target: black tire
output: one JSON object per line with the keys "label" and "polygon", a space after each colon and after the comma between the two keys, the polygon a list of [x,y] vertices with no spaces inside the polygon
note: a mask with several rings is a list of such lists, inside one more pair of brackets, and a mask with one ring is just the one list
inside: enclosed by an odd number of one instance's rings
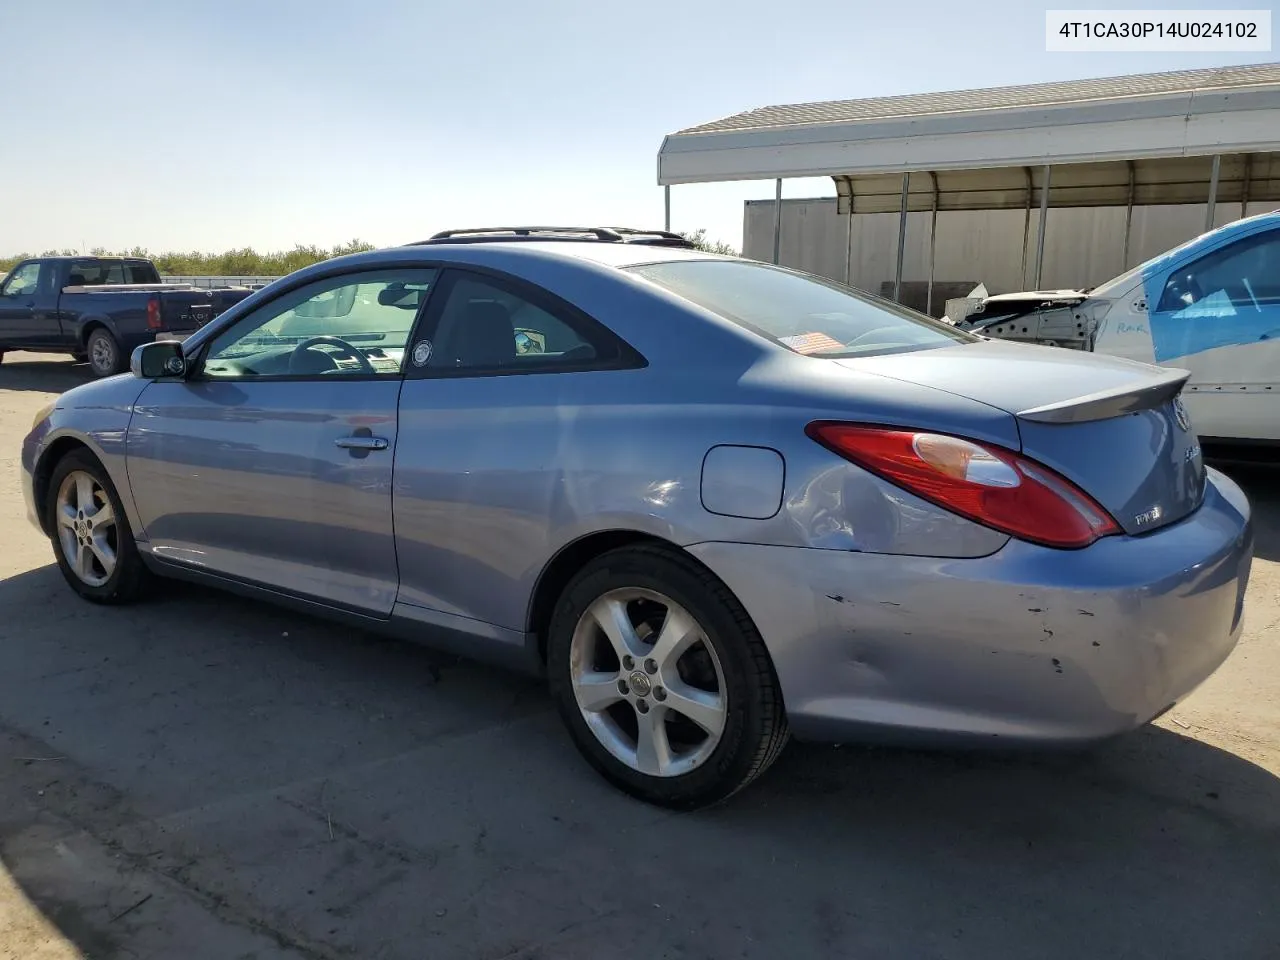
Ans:
{"label": "black tire", "polygon": [[[772,663],[761,636],[740,602],[718,578],[678,550],[646,545],[613,550],[588,563],[567,585],[555,608],[548,634],[548,669],[551,692],[575,745],[593,767],[616,787],[646,802],[687,811],[720,803],[749,784],[774,762],[789,738],[783,702]],[[579,706],[573,683],[572,648],[575,629],[591,605],[610,591],[627,589],[651,591],[667,596],[695,619],[722,669],[726,705],[724,724],[719,742],[701,764],[680,775],[666,777],[645,774],[617,758],[594,734]],[[640,707],[621,703],[624,713]]]}
{"label": "black tire", "polygon": [[[82,598],[96,603],[114,605],[130,603],[142,597],[151,581],[151,575],[141,559],[119,495],[106,470],[93,454],[83,448],[69,452],[53,467],[45,502],[45,515],[48,519],[51,541],[58,566],[71,588]],[[58,497],[64,481],[76,470],[88,474],[99,486],[109,502],[115,519],[114,549],[116,559],[114,569],[104,583],[97,585],[85,583],[72,567],[63,548],[58,519]]]}
{"label": "black tire", "polygon": [[96,377],[102,378],[121,373],[125,368],[126,360],[118,343],[112,334],[102,326],[91,330],[86,342],[87,359],[92,371]]}

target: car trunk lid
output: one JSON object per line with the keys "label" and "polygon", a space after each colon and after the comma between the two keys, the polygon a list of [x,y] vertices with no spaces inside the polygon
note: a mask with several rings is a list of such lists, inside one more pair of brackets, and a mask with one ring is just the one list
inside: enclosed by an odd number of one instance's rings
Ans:
{"label": "car trunk lid", "polygon": [[992,341],[889,355],[846,358],[833,361],[849,368],[925,385],[988,404],[1015,416],[1024,454],[1059,472],[1097,500],[1130,535],[1149,532],[1184,518],[1198,507],[1203,497],[1206,476],[1198,439],[1177,396],[1189,376],[1188,372],[1058,349]]}

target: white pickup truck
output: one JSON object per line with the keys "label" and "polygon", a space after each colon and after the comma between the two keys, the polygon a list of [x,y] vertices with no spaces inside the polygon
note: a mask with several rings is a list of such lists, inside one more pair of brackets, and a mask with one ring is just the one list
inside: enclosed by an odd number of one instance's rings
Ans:
{"label": "white pickup truck", "polygon": [[955,325],[985,336],[1097,352],[1190,371],[1191,376],[1182,398],[1196,430],[1204,441],[1280,445],[1280,210],[1234,222],[1204,234],[1089,291],[1035,291],[986,297],[977,310]]}

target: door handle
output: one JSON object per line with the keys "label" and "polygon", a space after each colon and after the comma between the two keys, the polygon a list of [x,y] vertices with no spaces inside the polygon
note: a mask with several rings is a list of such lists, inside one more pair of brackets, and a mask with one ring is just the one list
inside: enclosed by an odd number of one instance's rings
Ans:
{"label": "door handle", "polygon": [[348,436],[336,439],[334,442],[337,447],[353,450],[374,451],[386,450],[390,444],[386,438],[371,436]]}

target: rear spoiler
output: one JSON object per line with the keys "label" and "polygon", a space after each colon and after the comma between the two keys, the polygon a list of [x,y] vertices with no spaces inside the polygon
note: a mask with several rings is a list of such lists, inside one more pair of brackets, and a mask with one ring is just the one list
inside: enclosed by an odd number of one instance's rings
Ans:
{"label": "rear spoiler", "polygon": [[1033,422],[1051,424],[1077,423],[1108,419],[1139,411],[1158,407],[1176,397],[1190,377],[1190,371],[1174,368],[1161,368],[1137,386],[1126,385],[1071,399],[1024,410],[1016,414],[1018,419]]}

